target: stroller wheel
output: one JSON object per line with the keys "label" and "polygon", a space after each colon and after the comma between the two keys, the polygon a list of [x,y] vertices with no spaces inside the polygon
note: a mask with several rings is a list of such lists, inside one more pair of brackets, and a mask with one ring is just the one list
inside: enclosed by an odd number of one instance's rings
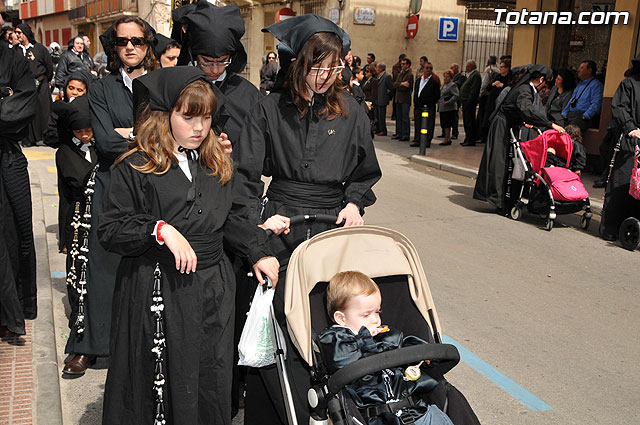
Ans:
{"label": "stroller wheel", "polygon": [[548,218],[547,219],[545,223],[545,230],[550,231],[553,229],[553,225],[554,221]]}
{"label": "stroller wheel", "polygon": [[582,229],[586,230],[589,228],[591,217],[588,217],[587,218],[586,213],[581,216],[580,223]]}
{"label": "stroller wheel", "polygon": [[519,220],[521,217],[522,213],[522,209],[518,206],[517,205],[513,207],[512,207],[510,211],[510,217],[514,220]]}
{"label": "stroller wheel", "polygon": [[619,239],[623,248],[633,251],[637,249],[640,245],[640,221],[634,217],[630,217],[625,219],[621,225],[619,233]]}

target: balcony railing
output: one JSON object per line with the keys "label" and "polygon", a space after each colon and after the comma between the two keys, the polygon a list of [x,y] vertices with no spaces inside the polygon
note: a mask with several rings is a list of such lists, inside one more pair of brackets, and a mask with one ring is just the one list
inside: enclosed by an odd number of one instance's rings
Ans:
{"label": "balcony railing", "polygon": [[72,21],[75,19],[78,19],[85,18],[86,14],[86,8],[85,6],[81,6],[70,10],[69,13],[69,20]]}
{"label": "balcony railing", "polygon": [[95,0],[93,1],[89,1],[86,5],[86,18],[94,18],[103,15],[123,11],[123,0]]}

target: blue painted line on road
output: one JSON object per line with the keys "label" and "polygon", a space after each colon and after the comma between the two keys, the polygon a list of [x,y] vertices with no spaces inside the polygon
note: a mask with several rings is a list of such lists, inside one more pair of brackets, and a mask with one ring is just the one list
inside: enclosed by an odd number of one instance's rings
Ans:
{"label": "blue painted line on road", "polygon": [[61,278],[66,277],[66,272],[51,272],[51,277],[54,278]]}
{"label": "blue painted line on road", "polygon": [[512,380],[492,366],[474,354],[452,338],[446,335],[442,335],[442,343],[456,345],[460,354],[461,360],[477,371],[530,410],[534,412],[541,411],[552,411],[550,406],[523,387]]}

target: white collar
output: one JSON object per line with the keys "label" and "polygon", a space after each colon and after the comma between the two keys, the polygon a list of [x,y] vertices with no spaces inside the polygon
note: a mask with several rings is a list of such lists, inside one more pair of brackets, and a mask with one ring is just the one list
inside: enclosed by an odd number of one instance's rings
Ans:
{"label": "white collar", "polygon": [[537,90],[534,84],[530,82],[529,81],[529,85],[535,90],[533,91],[537,93]]}
{"label": "white collar", "polygon": [[212,82],[223,82],[227,75],[226,70],[226,68],[221,75],[215,80]]}
{"label": "white collar", "polygon": [[353,83],[354,85],[359,86],[360,86],[360,83],[356,80],[354,80]]}
{"label": "white collar", "polygon": [[[132,80],[125,71],[123,67],[120,67],[120,72],[123,78],[123,82],[126,87],[132,92],[133,92],[132,85]],[[144,75],[148,72],[145,70],[142,75]]]}
{"label": "white collar", "polygon": [[26,52],[27,49],[34,47],[32,43],[30,43],[26,46],[25,46],[21,44],[20,45],[21,49],[22,47],[23,52]]}

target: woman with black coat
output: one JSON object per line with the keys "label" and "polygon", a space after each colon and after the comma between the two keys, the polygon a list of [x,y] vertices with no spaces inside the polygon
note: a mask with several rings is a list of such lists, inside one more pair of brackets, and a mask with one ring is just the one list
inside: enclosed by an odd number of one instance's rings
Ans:
{"label": "woman with black coat", "polygon": [[[564,134],[564,129],[559,125],[550,121],[547,117],[539,97],[538,92],[541,88],[552,76],[552,71],[544,65],[529,65],[527,70],[514,85],[497,108],[490,127],[478,174],[473,197],[490,203],[496,207],[498,214],[505,215],[511,207],[508,170],[512,160],[512,148],[510,142],[510,129],[518,137],[525,123],[543,130],[552,128]],[[524,136],[521,140],[530,140]]]}
{"label": "woman with black coat", "polygon": [[[350,38],[345,32],[330,21],[315,15],[306,14],[277,23],[262,30],[272,34],[281,41],[277,48],[286,77],[284,90],[265,96],[247,116],[240,140],[234,152],[239,171],[245,179],[246,189],[254,206],[254,219],[257,224],[275,213],[286,216],[305,214],[324,214],[339,216],[335,225],[316,223],[306,229],[302,226],[293,227],[289,234],[273,241],[274,252],[285,269],[291,252],[306,238],[307,229],[312,236],[342,223],[348,226],[363,224],[362,212],[376,200],[371,187],[382,177],[371,138],[371,126],[363,108],[336,81],[345,64],[341,59],[350,46]],[[286,423],[277,374],[273,366],[249,372],[244,424]],[[305,396],[309,383],[309,376],[299,355],[291,348],[288,360],[298,423],[309,423],[309,412]],[[277,316],[283,313],[283,284],[277,286],[274,302]],[[264,199],[262,176],[273,177]],[[265,417],[270,412],[278,412],[272,417]]]}
{"label": "woman with black coat", "polygon": [[564,123],[564,118],[561,113],[571,98],[576,85],[574,74],[569,69],[562,69],[557,72],[554,85],[551,89],[545,108],[548,118],[553,121],[559,123]]}

